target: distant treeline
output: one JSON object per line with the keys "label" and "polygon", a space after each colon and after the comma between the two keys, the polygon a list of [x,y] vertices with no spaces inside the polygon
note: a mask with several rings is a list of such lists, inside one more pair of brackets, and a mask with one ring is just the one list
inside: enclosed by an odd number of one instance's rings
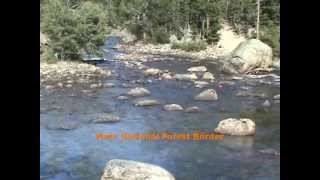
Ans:
{"label": "distant treeline", "polygon": [[[99,53],[98,47],[103,44],[104,38],[110,28],[125,28],[138,37],[138,39],[154,43],[168,43],[171,35],[175,35],[179,39],[187,33],[191,33],[193,38],[201,39],[208,43],[213,44],[219,40],[219,36],[218,32],[221,27],[221,21],[226,20],[231,24],[238,33],[245,33],[250,29],[255,28],[257,16],[257,0],[41,0],[41,28],[43,32],[47,34],[53,43],[50,48],[51,54],[55,54],[61,59],[71,59],[78,58],[81,51],[93,53]],[[280,0],[261,0],[260,5],[260,39],[268,44],[278,52],[279,46]]]}

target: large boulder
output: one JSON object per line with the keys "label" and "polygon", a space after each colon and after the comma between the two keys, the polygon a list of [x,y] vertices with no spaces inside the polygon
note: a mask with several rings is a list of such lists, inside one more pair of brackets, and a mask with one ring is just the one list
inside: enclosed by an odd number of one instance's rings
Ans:
{"label": "large boulder", "polygon": [[218,100],[218,96],[216,91],[213,89],[208,89],[206,90],[205,90],[200,93],[194,97],[195,100],[204,101],[213,101]]}
{"label": "large boulder", "polygon": [[272,48],[267,45],[259,40],[255,39],[250,39],[239,44],[239,46],[231,53],[231,57],[227,58],[223,65],[223,69],[225,72],[232,73],[245,73],[255,69],[266,70],[271,66],[273,65],[272,50]]}
{"label": "large boulder", "polygon": [[101,178],[101,180],[155,180],[174,180],[175,178],[167,171],[159,166],[151,164],[134,161],[127,160],[113,159],[108,162]]}
{"label": "large boulder", "polygon": [[255,122],[250,119],[244,119],[246,118],[240,119],[229,118],[219,122],[218,126],[215,130],[216,133],[219,133],[229,135],[243,136],[250,135],[254,135],[255,133]]}

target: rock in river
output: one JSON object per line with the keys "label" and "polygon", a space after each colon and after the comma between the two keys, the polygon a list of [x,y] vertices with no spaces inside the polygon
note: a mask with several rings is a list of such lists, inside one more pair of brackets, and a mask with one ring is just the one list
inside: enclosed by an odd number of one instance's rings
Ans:
{"label": "rock in river", "polygon": [[213,74],[209,72],[205,72],[202,77],[203,80],[214,80],[215,79]]}
{"label": "rock in river", "polygon": [[247,72],[258,68],[262,70],[267,69],[273,64],[272,52],[272,48],[270,47],[266,44],[259,40],[255,39],[250,39],[239,44],[239,46],[232,52],[231,57],[226,60],[223,66],[223,70],[230,73],[245,73]]}
{"label": "rock in river", "polygon": [[131,89],[126,93],[131,96],[137,96],[135,97],[140,96],[147,96],[151,94],[149,90],[148,90],[144,88],[139,87]]}
{"label": "rock in river", "polygon": [[135,106],[150,106],[159,105],[160,104],[159,101],[152,99],[145,99],[143,100],[139,100],[134,103]]}
{"label": "rock in river", "polygon": [[269,148],[267,149],[263,149],[258,151],[263,154],[267,154],[271,155],[280,156],[280,152],[276,151],[275,149]]}
{"label": "rock in river", "polygon": [[204,81],[194,81],[195,87],[199,88],[203,88],[208,86],[210,84],[208,82]]}
{"label": "rock in river", "polygon": [[92,121],[95,123],[107,123],[118,122],[120,121],[120,117],[115,115],[109,114],[105,114],[103,115],[98,117],[98,118]]}
{"label": "rock in river", "polygon": [[104,172],[101,178],[101,180],[175,180],[175,178],[167,171],[159,166],[151,164],[140,162],[128,160],[113,159],[108,162],[104,170]]}
{"label": "rock in river", "polygon": [[165,73],[161,75],[160,79],[163,80],[169,80],[173,79],[172,75],[169,73]]}
{"label": "rock in river", "polygon": [[157,75],[161,73],[161,70],[159,69],[154,68],[150,68],[146,70],[142,73],[147,76],[152,76]]}
{"label": "rock in river", "polygon": [[186,113],[193,113],[200,112],[200,108],[196,106],[191,106],[193,107],[187,107],[185,110]]}
{"label": "rock in river", "polygon": [[185,80],[190,81],[198,79],[197,75],[193,73],[191,74],[175,74],[174,78],[177,80]]}
{"label": "rock in river", "polygon": [[203,72],[207,71],[207,68],[204,66],[194,66],[196,67],[191,67],[187,69],[187,71],[192,72]]}
{"label": "rock in river", "polygon": [[254,135],[255,133],[255,122],[250,119],[239,119],[229,118],[219,122],[218,126],[215,130],[216,133],[219,133],[229,135],[235,135],[239,136]]}
{"label": "rock in river", "polygon": [[268,96],[264,93],[262,92],[258,92],[242,91],[243,90],[239,91],[236,93],[236,96],[241,97],[249,96],[250,97],[254,97],[265,98]]}
{"label": "rock in river", "polygon": [[128,100],[130,98],[126,96],[119,96],[115,99],[122,100]]}
{"label": "rock in river", "polygon": [[262,104],[263,107],[270,107],[271,105],[270,101],[269,100],[265,100]]}
{"label": "rock in river", "polygon": [[109,88],[114,87],[116,85],[113,83],[106,83],[102,85],[104,86],[102,87]]}
{"label": "rock in river", "polygon": [[164,110],[169,111],[182,111],[183,109],[183,107],[177,104],[166,104],[168,105],[164,105],[163,109],[164,107]]}
{"label": "rock in river", "polygon": [[206,90],[205,90],[200,93],[194,97],[195,100],[204,101],[213,101],[218,100],[218,96],[215,90],[213,89],[208,89]]}
{"label": "rock in river", "polygon": [[276,95],[272,98],[275,100],[280,100],[280,94]]}

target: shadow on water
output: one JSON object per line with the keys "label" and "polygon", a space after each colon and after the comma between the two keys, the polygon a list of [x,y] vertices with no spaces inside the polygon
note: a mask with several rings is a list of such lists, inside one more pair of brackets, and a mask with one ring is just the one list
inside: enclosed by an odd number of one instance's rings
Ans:
{"label": "shadow on water", "polygon": [[[190,180],[199,179],[203,180],[276,179],[280,179],[280,161],[278,156],[269,156],[259,153],[259,149],[270,148],[280,151],[280,104],[273,103],[272,98],[275,94],[280,94],[279,86],[259,84],[249,86],[252,91],[260,91],[267,94],[267,98],[249,97],[240,97],[234,96],[242,86],[248,86],[246,81],[234,80],[235,85],[219,87],[217,82],[208,86],[217,90],[220,99],[215,102],[195,102],[192,97],[203,89],[193,87],[192,83],[181,81],[162,81],[152,78],[147,78],[153,82],[141,84],[132,83],[132,80],[146,79],[140,72],[127,68],[120,63],[113,61],[107,61],[96,65],[101,67],[113,69],[117,75],[115,78],[105,80],[116,85],[111,88],[104,88],[94,91],[91,97],[74,89],[67,89],[48,94],[44,89],[39,90],[42,95],[40,121],[40,152],[41,178],[51,180],[88,180],[99,179],[107,161],[116,158],[134,160],[157,164],[171,172],[177,179]],[[95,140],[96,133],[145,133],[169,131],[179,133],[212,132],[220,120],[229,117],[245,117],[255,119],[257,126],[257,134],[253,137],[226,137],[220,141],[147,141],[129,140],[125,141],[118,138],[114,140]],[[143,86],[151,91],[151,97],[159,100],[162,104],[169,103],[177,103],[184,107],[197,106],[201,109],[201,113],[166,112],[159,106],[148,108],[134,107],[133,103],[138,98],[130,98],[124,101],[114,100],[116,96],[126,93],[129,88],[123,87],[123,83],[130,84],[134,87]],[[198,64],[196,63],[170,60],[148,63],[146,65],[185,74],[187,68]],[[111,113],[117,115],[121,118],[121,122],[110,124],[94,124],[90,121],[104,113]],[[214,73],[218,82],[224,78],[215,65],[204,63],[210,72]],[[117,44],[117,40],[111,38],[105,45],[110,52],[108,56],[112,60],[112,53],[118,53],[113,47]],[[265,108],[260,105],[268,98],[272,103],[271,107]],[[69,96],[73,93],[77,96]]]}

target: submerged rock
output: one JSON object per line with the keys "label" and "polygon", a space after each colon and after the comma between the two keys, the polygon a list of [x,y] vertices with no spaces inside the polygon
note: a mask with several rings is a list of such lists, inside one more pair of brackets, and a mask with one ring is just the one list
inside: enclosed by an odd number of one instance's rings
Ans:
{"label": "submerged rock", "polygon": [[122,100],[128,100],[130,98],[126,96],[119,96],[115,99]]}
{"label": "submerged rock", "polygon": [[191,106],[193,107],[187,107],[185,110],[186,113],[195,113],[200,112],[200,108],[196,106]]}
{"label": "submerged rock", "polygon": [[159,101],[152,99],[145,99],[143,100],[139,100],[134,103],[135,106],[150,106],[159,105],[160,103]]}
{"label": "submerged rock", "polygon": [[144,88],[139,87],[131,89],[126,93],[131,96],[137,96],[135,97],[140,96],[147,96],[151,94],[149,90],[148,90]]}
{"label": "submerged rock", "polygon": [[250,119],[245,119],[247,118],[241,119],[228,118],[219,122],[218,126],[215,130],[216,133],[219,133],[229,135],[235,135],[239,136],[254,135],[255,133],[255,122]]}
{"label": "submerged rock", "polygon": [[164,107],[164,110],[169,111],[182,111],[183,109],[183,107],[177,104],[166,104],[168,105],[164,105],[163,109]]}
{"label": "submerged rock", "polygon": [[236,96],[241,97],[247,97],[245,96],[254,97],[265,98],[268,96],[264,93],[255,92],[245,91],[240,91],[236,93]]}
{"label": "submerged rock", "polygon": [[113,84],[115,83],[106,83],[102,85],[104,86],[102,87],[109,88],[116,86]]}
{"label": "submerged rock", "polygon": [[118,122],[120,121],[120,117],[115,115],[109,114],[105,114],[101,116],[94,120],[92,121],[95,123],[107,123]]}
{"label": "submerged rock", "polygon": [[267,154],[271,155],[280,156],[280,152],[276,151],[275,149],[269,148],[267,149],[265,149],[259,150],[260,153]]}
{"label": "submerged rock", "polygon": [[219,85],[222,85],[231,86],[235,84],[235,82],[231,81],[221,81],[220,80]]}
{"label": "submerged rock", "polygon": [[214,80],[215,78],[213,74],[209,72],[205,72],[202,77],[203,80]]}
{"label": "submerged rock", "polygon": [[208,89],[206,90],[205,90],[200,93],[194,97],[195,100],[204,101],[213,101],[218,100],[218,96],[215,90],[213,89]]}
{"label": "submerged rock", "polygon": [[175,178],[167,171],[159,166],[151,164],[134,161],[127,160],[113,159],[108,162],[101,178],[101,180],[175,180]]}
{"label": "submerged rock", "polygon": [[197,75],[193,73],[191,74],[175,74],[174,78],[177,80],[183,80],[192,81],[198,79]]}
{"label": "submerged rock", "polygon": [[238,91],[236,94],[236,96],[241,97],[245,97],[247,96],[252,97],[267,98],[267,94],[266,94],[262,92],[258,92],[242,91]]}
{"label": "submerged rock", "polygon": [[196,67],[191,67],[187,69],[187,71],[192,72],[203,72],[207,71],[207,68],[204,66],[194,66]]}

